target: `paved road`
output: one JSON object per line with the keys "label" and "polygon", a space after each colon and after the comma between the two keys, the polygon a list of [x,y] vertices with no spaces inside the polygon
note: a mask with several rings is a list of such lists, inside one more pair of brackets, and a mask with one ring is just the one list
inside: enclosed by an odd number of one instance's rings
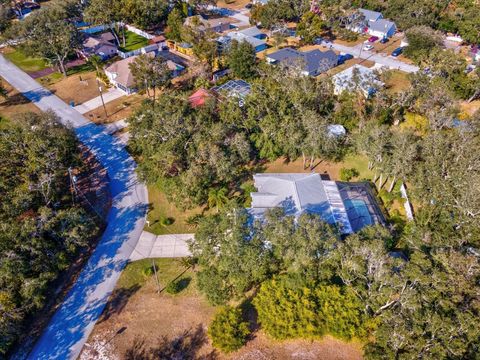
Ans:
{"label": "paved road", "polygon": [[[101,106],[102,106],[101,96],[98,96],[94,98],[79,105],[74,107],[80,114],[84,114]],[[122,91],[114,87],[103,93],[103,100],[105,104],[106,104],[123,96],[127,96]]]}
{"label": "paved road", "polygon": [[332,43],[332,48],[338,51],[350,54],[358,58],[367,59],[381,65],[389,67],[391,69],[396,69],[401,70],[408,73],[416,72],[420,69],[418,67],[413,65],[407,64],[399,60],[385,54],[383,55],[371,52],[364,50],[361,51],[363,44],[359,44],[352,47],[334,43]]}
{"label": "paved road", "polygon": [[48,359],[73,359],[77,357],[101,313],[109,296],[138,241],[143,229],[148,200],[147,188],[138,182],[135,172],[136,164],[116,138],[109,135],[104,131],[104,127],[92,124],[79,113],[54,95],[42,87],[25,73],[9,62],[0,55],[0,75],[44,112],[52,108],[60,118],[62,123],[73,127],[79,139],[92,151],[107,170],[110,180],[110,191],[112,195],[112,207],[108,216],[108,225],[94,252],[66,297],[33,349],[28,358],[33,360]]}
{"label": "paved road", "polygon": [[194,234],[179,234],[157,235],[144,231],[143,231],[135,249],[131,256],[130,260],[134,261],[147,258],[175,258],[192,256],[188,248],[187,241],[194,239]]}

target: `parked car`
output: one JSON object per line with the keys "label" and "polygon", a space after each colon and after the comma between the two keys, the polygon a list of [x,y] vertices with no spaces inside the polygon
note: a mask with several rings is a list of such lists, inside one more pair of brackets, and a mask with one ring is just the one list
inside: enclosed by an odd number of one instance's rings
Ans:
{"label": "parked car", "polygon": [[368,39],[369,40],[367,41],[372,43],[378,40],[380,38],[376,36],[372,36]]}
{"label": "parked car", "polygon": [[385,37],[381,39],[380,42],[380,43],[384,44],[388,42],[390,40],[386,37]]}
{"label": "parked car", "polygon": [[363,48],[365,50],[370,51],[368,50],[373,50],[374,48],[374,46],[370,44],[365,44]]}
{"label": "parked car", "polygon": [[345,63],[345,61],[349,60],[353,58],[354,57],[350,54],[341,53],[338,57],[338,61],[337,64],[340,65],[344,63]]}
{"label": "parked car", "polygon": [[396,49],[391,53],[391,56],[396,57],[400,55],[401,53],[402,55],[403,49],[404,48],[400,47]]}

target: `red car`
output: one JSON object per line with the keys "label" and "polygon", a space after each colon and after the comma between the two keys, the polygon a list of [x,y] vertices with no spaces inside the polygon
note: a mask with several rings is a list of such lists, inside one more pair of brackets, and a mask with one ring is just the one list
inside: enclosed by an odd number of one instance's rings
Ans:
{"label": "red car", "polygon": [[372,36],[368,39],[369,40],[367,41],[372,43],[378,40],[380,38],[376,36]]}

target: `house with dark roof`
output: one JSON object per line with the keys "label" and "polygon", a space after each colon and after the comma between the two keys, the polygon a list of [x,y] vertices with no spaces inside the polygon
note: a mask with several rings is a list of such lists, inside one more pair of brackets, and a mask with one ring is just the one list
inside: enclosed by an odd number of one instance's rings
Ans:
{"label": "house with dark roof", "polygon": [[266,55],[266,61],[271,64],[280,64],[286,67],[299,69],[303,75],[310,76],[316,76],[336,66],[338,61],[338,57],[334,51],[330,50],[323,52],[317,49],[309,51],[303,52],[290,48],[284,48],[276,52]]}

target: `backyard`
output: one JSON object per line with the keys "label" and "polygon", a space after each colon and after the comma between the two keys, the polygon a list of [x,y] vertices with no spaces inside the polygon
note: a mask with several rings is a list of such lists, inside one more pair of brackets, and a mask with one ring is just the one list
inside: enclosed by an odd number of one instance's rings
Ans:
{"label": "backyard", "polygon": [[[157,285],[152,270],[152,260],[142,260],[129,264],[123,272],[102,316],[95,326],[80,358],[85,360],[99,357],[99,351],[107,358],[125,358],[127,354],[131,358],[138,358],[152,351],[156,351],[157,357],[167,354],[172,354],[173,350],[182,352],[179,358],[199,359],[287,359],[296,358],[300,359],[347,360],[356,360],[362,358],[361,344],[354,342],[347,343],[328,336],[318,341],[295,340],[283,341],[275,341],[266,336],[262,331],[257,331],[244,348],[229,355],[222,354],[213,348],[205,333],[216,309],[208,304],[196,289],[195,272],[191,269],[186,269],[178,259],[155,259],[161,292],[157,294]],[[167,293],[165,286],[174,279],[182,284],[180,292],[174,295]]]}
{"label": "backyard", "polygon": [[[120,46],[119,50],[123,52],[127,52],[139,49],[148,45],[149,44],[149,40],[148,39],[130,31],[125,31],[125,46]],[[122,36],[120,36],[120,39],[121,45],[123,45],[122,40],[123,42]]]}

